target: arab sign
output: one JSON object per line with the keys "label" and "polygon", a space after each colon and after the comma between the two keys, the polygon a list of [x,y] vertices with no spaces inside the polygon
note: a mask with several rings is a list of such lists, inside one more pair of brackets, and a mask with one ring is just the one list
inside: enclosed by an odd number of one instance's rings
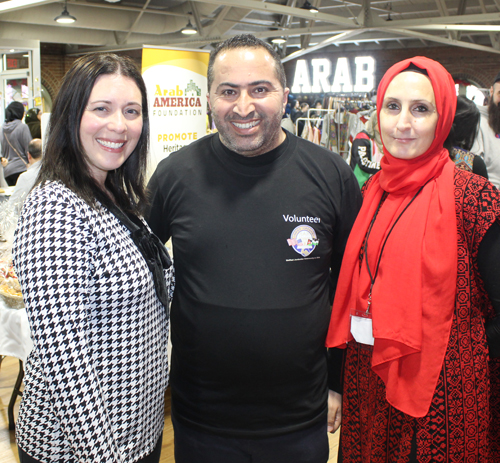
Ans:
{"label": "arab sign", "polygon": [[[332,63],[328,58],[312,59],[309,66],[307,60],[297,60],[291,92],[295,94],[308,93],[327,93],[331,92],[338,93],[363,93],[370,92],[374,87],[375,59],[369,56],[355,58],[355,77],[354,86],[349,62],[346,57],[340,57],[337,61],[334,73],[332,73]],[[310,68],[312,68],[312,83],[311,85]]]}

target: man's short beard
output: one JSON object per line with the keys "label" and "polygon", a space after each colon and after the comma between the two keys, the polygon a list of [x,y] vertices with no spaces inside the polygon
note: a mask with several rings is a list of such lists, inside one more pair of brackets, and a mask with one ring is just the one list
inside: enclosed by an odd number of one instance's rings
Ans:
{"label": "man's short beard", "polygon": [[498,104],[494,103],[493,98],[492,98],[489,104],[488,111],[488,121],[491,128],[495,133],[495,134],[499,134],[500,132],[500,107]]}
{"label": "man's short beard", "polygon": [[[272,146],[279,137],[282,132],[281,125],[282,114],[278,112],[265,116],[260,115],[256,112],[252,114],[260,118],[260,123],[265,125],[265,129],[261,131],[259,137],[251,136],[245,140],[245,137],[239,137],[233,133],[229,128],[231,121],[231,117],[221,119],[214,111],[212,115],[216,127],[218,130],[221,142],[230,150],[244,156],[251,157],[266,153],[274,148],[269,148],[270,144]],[[251,119],[252,115],[246,116]]]}

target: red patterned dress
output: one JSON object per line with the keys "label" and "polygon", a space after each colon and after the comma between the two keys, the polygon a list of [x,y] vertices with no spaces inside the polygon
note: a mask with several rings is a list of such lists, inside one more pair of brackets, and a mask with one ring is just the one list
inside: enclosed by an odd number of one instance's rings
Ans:
{"label": "red patterned dress", "polygon": [[458,240],[458,267],[456,301],[448,347],[429,412],[424,418],[414,418],[394,408],[385,400],[385,385],[371,368],[371,347],[353,343],[348,345],[344,373],[343,412],[341,434],[341,462],[346,463],[496,463],[500,462],[500,359],[489,359],[483,322],[493,317],[493,309],[485,292],[476,262],[479,245],[490,225],[500,218],[500,192],[481,177],[456,169],[454,177]]}

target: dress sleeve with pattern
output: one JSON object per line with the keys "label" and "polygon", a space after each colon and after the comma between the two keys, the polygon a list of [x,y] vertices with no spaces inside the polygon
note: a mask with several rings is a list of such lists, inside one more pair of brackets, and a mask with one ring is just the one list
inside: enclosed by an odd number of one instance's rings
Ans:
{"label": "dress sleeve with pattern", "polygon": [[89,223],[90,209],[68,190],[51,190],[38,189],[38,194],[31,195],[19,223],[13,250],[16,271],[22,287],[36,353],[39,357],[47,395],[62,431],[79,462],[118,462],[122,461],[105,405],[105,398],[102,392],[91,352],[88,313],[90,287],[92,283],[93,262],[94,232]]}

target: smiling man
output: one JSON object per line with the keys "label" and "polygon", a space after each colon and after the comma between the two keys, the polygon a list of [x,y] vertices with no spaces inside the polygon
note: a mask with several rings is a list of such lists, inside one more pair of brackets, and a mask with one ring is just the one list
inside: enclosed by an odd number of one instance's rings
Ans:
{"label": "smiling man", "polygon": [[324,344],[334,290],[347,237],[361,203],[360,189],[350,168],[338,155],[286,132],[280,126],[289,93],[281,60],[272,47],[250,35],[241,35],[219,44],[211,54],[208,72],[208,101],[218,132],[190,144],[161,162],[149,184],[152,202],[148,220],[154,232],[164,241],[172,237],[177,279],[171,314],[173,350],[171,372],[172,402],[176,463],[327,463],[329,451],[327,433],[340,426],[339,363],[328,357]]}
{"label": "smiling man", "polygon": [[208,98],[213,118],[223,144],[231,150],[244,156],[253,157],[270,151],[280,145],[287,137],[280,127],[289,92],[285,85],[284,74],[276,70],[275,60],[266,48],[236,48],[222,51],[215,58],[208,77],[209,93]]}

